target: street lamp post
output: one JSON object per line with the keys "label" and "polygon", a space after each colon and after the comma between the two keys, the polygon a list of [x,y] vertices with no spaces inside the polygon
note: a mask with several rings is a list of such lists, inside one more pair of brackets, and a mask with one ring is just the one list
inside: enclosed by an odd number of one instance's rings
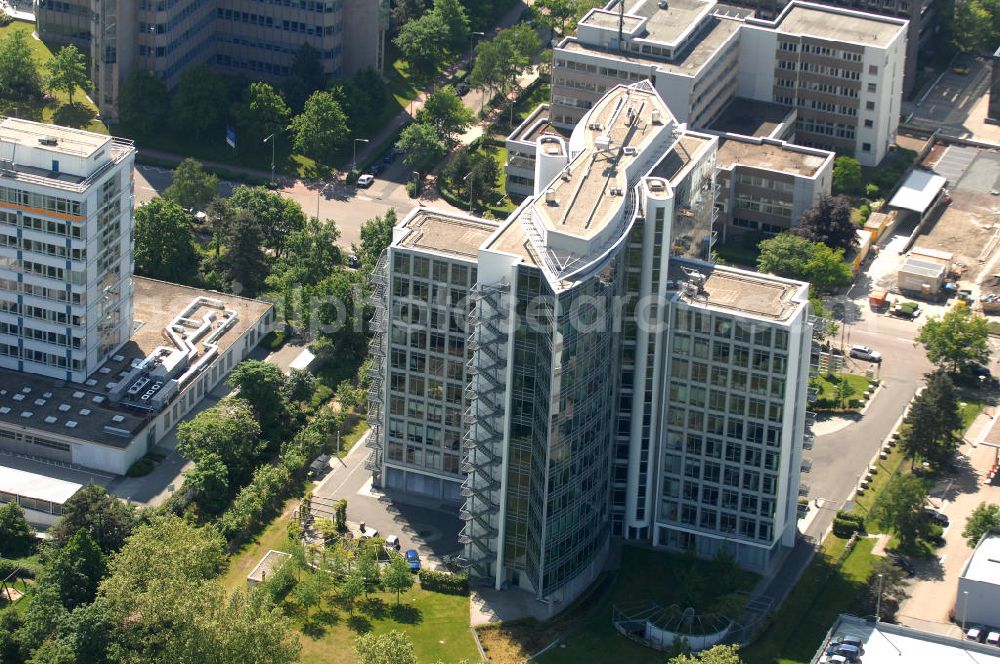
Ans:
{"label": "street lamp post", "polygon": [[962,621],[962,631],[964,636],[966,631],[967,605],[968,591],[962,591],[963,598]]}
{"label": "street lamp post", "polygon": [[[473,202],[473,191],[471,183],[469,185],[469,208],[470,214],[473,210],[472,208]],[[471,175],[471,172],[467,174],[462,178],[463,183],[465,183]]]}
{"label": "street lamp post", "polygon": [[271,161],[271,175],[270,180],[273,184],[274,180],[275,162],[275,145],[276,141],[274,132],[272,134],[265,138],[263,142],[266,143],[270,142],[272,148]]}
{"label": "street lamp post", "polygon": [[883,589],[884,575],[880,573],[877,575],[879,580],[878,594],[877,598],[876,611],[876,623],[880,622],[880,608],[882,596]]}
{"label": "street lamp post", "polygon": [[484,36],[486,33],[479,31],[470,32],[470,42],[469,57],[470,69],[473,60],[474,50],[474,41],[476,36]]}
{"label": "street lamp post", "polygon": [[357,167],[356,154],[357,144],[360,142],[365,144],[369,143],[369,139],[359,138],[354,138],[353,146],[352,171]]}

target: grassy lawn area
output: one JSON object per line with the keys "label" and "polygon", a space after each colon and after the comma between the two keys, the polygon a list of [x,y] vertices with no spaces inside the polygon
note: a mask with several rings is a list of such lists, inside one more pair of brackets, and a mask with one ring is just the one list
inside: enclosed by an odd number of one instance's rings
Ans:
{"label": "grassy lawn area", "polygon": [[[811,385],[819,390],[817,400],[812,408],[816,410],[842,409],[854,399],[860,399],[871,383],[864,375],[845,373],[829,373],[820,375],[813,379]],[[841,381],[846,381],[849,390],[842,402],[838,396],[838,389]]]}
{"label": "grassy lawn area", "polygon": [[353,616],[332,594],[325,599],[321,609],[314,608],[307,624],[294,600],[286,599],[282,607],[303,631],[300,639],[303,647],[300,661],[306,664],[346,664],[356,661],[353,650],[354,640],[358,634],[370,631],[381,633],[395,629],[405,632],[413,643],[418,662],[434,662],[441,660],[450,664],[466,658],[470,662],[478,661],[478,652],[469,627],[469,597],[465,595],[452,595],[426,591],[417,584],[408,592],[403,594],[397,608],[395,593],[376,592],[356,603]]}
{"label": "grassy lawn area", "polygon": [[967,430],[978,416],[985,405],[984,401],[974,398],[968,398],[963,395],[960,402],[960,412],[963,424],[963,432]]}
{"label": "grassy lawn area", "polygon": [[[108,134],[108,129],[103,123],[95,119],[98,111],[96,107],[85,95],[85,91],[78,90],[74,97],[74,104],[69,107],[67,94],[61,91],[54,94],[55,101],[35,100],[31,101],[0,99],[0,114],[15,116],[19,118],[86,129],[97,133]],[[16,30],[25,30],[28,34],[28,42],[32,49],[33,58],[43,75],[42,64],[53,58],[52,50],[43,42],[31,36],[34,29],[34,24],[22,21],[14,21],[10,25],[0,28],[0,40],[5,39]]]}
{"label": "grassy lawn area", "polygon": [[566,614],[546,623],[528,621],[480,631],[480,637],[488,651],[491,661],[505,664],[519,662],[546,645],[568,627],[572,628],[563,642],[536,660],[542,664],[580,664],[608,662],[608,653],[613,652],[617,660],[634,664],[663,664],[664,654],[628,640],[617,633],[612,624],[613,607],[652,600],[665,607],[674,604],[684,607],[693,606],[700,613],[711,612],[728,593],[751,590],[760,577],[723,561],[703,560],[684,555],[624,546],[621,567],[610,591],[601,600],[596,610],[585,616],[596,599],[584,598],[578,609],[570,608]]}
{"label": "grassy lawn area", "polygon": [[[384,632],[394,629],[405,631],[413,641],[418,661],[425,662],[443,661],[450,663],[463,659],[478,661],[478,653],[469,628],[469,597],[465,595],[450,595],[422,590],[417,583],[412,590],[401,595],[401,606],[397,609],[395,593],[375,592],[356,601],[353,615],[337,596],[334,588],[327,589],[321,606],[312,608],[307,620],[304,609],[296,602],[294,590],[285,597],[279,606],[294,622],[299,631],[303,648],[301,658],[303,663],[350,663],[356,661],[353,650],[354,640],[357,634],[369,631]],[[228,593],[245,586],[246,576],[269,549],[290,550],[287,533],[292,510],[297,501],[289,500],[281,516],[274,519],[256,539],[231,556],[229,566],[222,576],[223,585]]]}
{"label": "grassy lawn area", "polygon": [[[517,207],[506,194],[505,178],[506,178],[505,168],[508,152],[504,144],[496,140],[483,140],[473,144],[477,146],[476,153],[486,155],[492,158],[497,162],[498,174],[492,190],[473,206],[474,212],[483,213],[483,202],[491,214],[498,218],[503,218]],[[451,204],[464,210],[469,210],[468,196],[462,193],[459,188],[460,183],[454,183],[447,180],[443,177],[438,177],[437,183],[440,193]]]}
{"label": "grassy lawn area", "polygon": [[513,108],[513,122],[510,121],[511,117],[510,110],[502,114],[497,118],[497,122],[490,128],[492,134],[497,138],[505,138],[516,127],[527,118],[530,113],[540,104],[548,103],[550,99],[551,83],[547,81],[541,81],[527,88],[515,102]]}
{"label": "grassy lawn area", "polygon": [[339,456],[346,456],[363,435],[371,428],[364,417],[359,416],[352,429],[341,437],[341,451]]}
{"label": "grassy lawn area", "polygon": [[749,648],[743,651],[743,658],[746,664],[804,664],[810,661],[837,615],[844,612],[859,613],[865,590],[865,586],[876,558],[871,552],[875,543],[875,539],[860,539],[840,568],[835,567],[837,559],[844,549],[846,541],[831,535],[824,542],[823,549],[803,575],[770,625]]}
{"label": "grassy lawn area", "polygon": [[759,252],[756,244],[751,245],[734,243],[732,244],[720,244],[714,245],[713,250],[722,263],[738,266],[749,267],[756,270],[757,260]]}
{"label": "grassy lawn area", "polygon": [[[871,520],[868,515],[878,498],[893,479],[900,471],[905,459],[898,445],[892,449],[886,460],[879,460],[877,465],[878,471],[873,477],[869,487],[863,495],[854,497],[855,507],[852,512],[861,514],[866,520],[866,526],[869,532],[878,532],[878,524]],[[907,468],[904,472],[908,472]]]}

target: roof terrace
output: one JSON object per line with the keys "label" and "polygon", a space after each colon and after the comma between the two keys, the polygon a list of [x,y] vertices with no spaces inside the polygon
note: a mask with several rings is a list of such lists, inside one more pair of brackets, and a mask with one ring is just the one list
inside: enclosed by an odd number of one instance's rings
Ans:
{"label": "roof terrace", "polygon": [[767,142],[749,139],[745,140],[731,137],[721,137],[716,166],[721,169],[730,169],[736,166],[741,166],[785,173],[801,177],[814,177],[827,161],[833,157],[832,153],[792,145],[782,142]]}
{"label": "roof terrace", "polygon": [[899,34],[905,30],[905,21],[876,15],[857,12],[845,11],[818,5],[794,3],[777,19],[777,31],[782,34],[791,34],[833,41],[875,46],[886,46]]}
{"label": "roof terrace", "polygon": [[471,260],[475,258],[480,247],[497,228],[496,224],[488,221],[438,210],[418,208],[401,225],[409,231],[396,243],[398,247],[429,250]]}
{"label": "roof terrace", "polygon": [[[679,300],[693,306],[703,305],[713,309],[734,311],[743,314],[779,321],[787,320],[801,306],[805,306],[805,296],[797,297],[806,284],[752,272],[702,263],[670,260],[670,277],[677,282],[702,281],[697,291],[686,292],[683,288],[678,293]],[[694,279],[690,278],[695,274],[700,275]]]}

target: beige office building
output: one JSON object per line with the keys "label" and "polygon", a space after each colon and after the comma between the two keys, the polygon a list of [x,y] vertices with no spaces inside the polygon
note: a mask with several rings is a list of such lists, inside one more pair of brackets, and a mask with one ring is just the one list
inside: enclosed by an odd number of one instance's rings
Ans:
{"label": "beige office building", "polygon": [[76,43],[90,53],[96,102],[104,119],[114,119],[120,87],[134,69],[151,71],[173,88],[181,72],[190,65],[206,63],[226,72],[260,80],[279,80],[288,74],[296,51],[306,42],[320,52],[325,71],[332,76],[346,76],[365,68],[383,69],[384,25],[388,9],[387,0],[286,0],[282,3],[248,0],[37,0],[36,11],[39,33],[46,39]]}
{"label": "beige office building", "polygon": [[694,128],[707,127],[738,99],[773,102],[796,110],[795,143],[853,154],[865,166],[880,162],[895,136],[901,102],[907,27],[905,20],[797,1],[790,3],[773,22],[751,17],[749,11],[718,4],[712,0],[641,0],[619,14],[619,3],[614,0],[603,9],[591,10],[580,23],[576,37],[567,37],[554,49],[550,117],[555,126],[572,127],[606,91],[618,83],[649,79],[679,120]]}

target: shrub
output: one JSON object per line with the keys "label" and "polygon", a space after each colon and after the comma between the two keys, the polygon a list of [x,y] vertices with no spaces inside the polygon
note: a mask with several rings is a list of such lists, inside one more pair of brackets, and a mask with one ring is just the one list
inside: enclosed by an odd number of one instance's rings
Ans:
{"label": "shrub", "polygon": [[0,27],[5,27],[10,25],[14,21],[13,17],[5,12],[0,11]]}
{"label": "shrub", "polygon": [[419,184],[413,180],[409,180],[406,185],[406,191],[410,198],[416,198],[419,194],[421,189]]}
{"label": "shrub", "polygon": [[155,466],[154,461],[146,457],[142,457],[132,464],[127,471],[127,476],[132,477],[141,477],[150,474],[153,470]]}
{"label": "shrub", "polygon": [[856,523],[860,526],[863,526],[864,522],[864,518],[862,515],[842,510],[837,513],[835,518]]}
{"label": "shrub", "polygon": [[464,574],[459,575],[432,571],[431,570],[421,569],[418,575],[422,588],[429,591],[447,594],[452,594],[463,595],[468,593],[468,577]]}
{"label": "shrub", "polygon": [[860,525],[856,522],[838,518],[835,518],[833,524],[833,532],[837,537],[844,538],[849,537],[855,533],[861,531]]}

